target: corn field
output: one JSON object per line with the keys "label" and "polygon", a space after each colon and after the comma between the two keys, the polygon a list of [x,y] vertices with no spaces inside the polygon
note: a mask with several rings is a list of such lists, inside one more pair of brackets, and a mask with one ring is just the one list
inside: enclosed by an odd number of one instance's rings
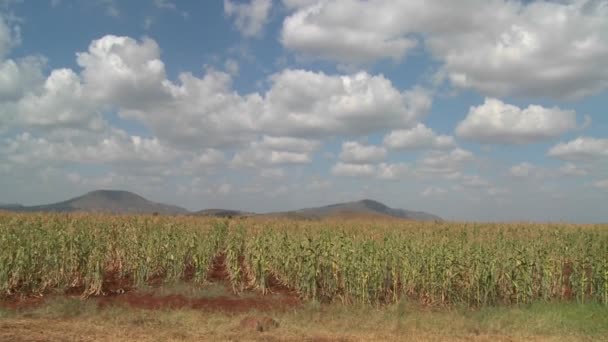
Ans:
{"label": "corn field", "polygon": [[462,304],[474,307],[490,305],[529,303],[535,301],[568,301],[608,303],[608,225],[433,223],[398,221],[303,221],[248,219],[225,220],[189,217],[135,216],[115,216],[92,214],[18,214],[0,213],[0,297],[39,295],[59,291],[77,293],[85,297],[109,294],[109,282],[124,284],[124,290],[156,282],[167,283],[187,281],[200,286],[210,281],[208,275],[214,261],[221,259],[229,276],[227,280],[235,293],[255,289],[268,294],[278,284],[295,292],[304,299],[315,299],[323,302],[338,301],[345,303],[391,303],[405,298],[432,305]]}

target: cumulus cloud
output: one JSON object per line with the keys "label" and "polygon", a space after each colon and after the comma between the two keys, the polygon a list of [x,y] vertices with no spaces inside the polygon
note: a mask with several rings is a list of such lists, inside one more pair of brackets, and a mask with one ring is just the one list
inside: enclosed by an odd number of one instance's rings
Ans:
{"label": "cumulus cloud", "polygon": [[391,58],[395,60],[400,60],[406,52],[416,46],[416,40],[406,37],[399,32],[388,32],[372,29],[361,22],[355,22],[360,18],[357,11],[365,11],[365,17],[369,16],[369,23],[384,23],[388,17],[383,11],[359,1],[347,1],[338,2],[320,2],[312,6],[305,6],[284,20],[281,39],[284,46],[290,49],[302,52],[310,56],[352,63],[363,63],[383,58]]}
{"label": "cumulus cloud", "polygon": [[486,98],[484,104],[471,107],[466,118],[457,125],[456,133],[459,137],[483,143],[522,144],[531,143],[554,138],[566,132],[577,128],[576,111],[562,110],[556,107],[548,108],[536,105],[531,105],[524,109],[503,102],[493,98]]}
{"label": "cumulus cloud", "polygon": [[226,160],[224,153],[222,151],[215,149],[209,148],[199,152],[197,152],[190,156],[185,159],[182,163],[179,171],[182,173],[191,174],[197,174],[219,166],[223,166],[225,164]]}
{"label": "cumulus cloud", "polygon": [[608,157],[608,139],[600,139],[589,137],[580,137],[566,143],[560,143],[551,148],[548,153],[549,156],[564,160],[574,161],[585,160],[595,160]]}
{"label": "cumulus cloud", "polygon": [[351,164],[370,164],[379,162],[385,159],[387,154],[386,150],[382,147],[370,145],[364,145],[360,143],[353,141],[347,141],[342,143],[342,150],[339,156],[340,160],[343,162]]}
{"label": "cumulus cloud", "polygon": [[312,154],[321,144],[317,141],[311,141],[304,139],[289,137],[278,137],[264,136],[261,141],[252,142],[248,147],[237,152],[233,157],[232,164],[235,167],[263,167],[268,165],[291,164],[304,164],[312,162]]}
{"label": "cumulus cloud", "polygon": [[258,146],[262,148],[269,149],[290,151],[295,152],[312,152],[318,149],[321,145],[320,141],[300,138],[281,136],[279,137],[264,135],[261,141]]}
{"label": "cumulus cloud", "polygon": [[0,152],[7,162],[24,165],[33,165],[49,163],[59,163],[63,162],[100,164],[109,163],[131,163],[140,162],[161,163],[171,161],[180,156],[179,152],[163,145],[157,138],[144,138],[139,136],[131,135],[121,131],[115,131],[98,140],[87,143],[77,142],[67,139],[60,141],[53,141],[43,137],[35,137],[28,133],[23,133],[13,138],[6,138]]}
{"label": "cumulus cloud", "polygon": [[512,166],[509,170],[509,174],[514,177],[521,178],[535,177],[539,174],[540,170],[539,168],[529,163],[525,162]]}
{"label": "cumulus cloud", "polygon": [[490,186],[491,184],[489,181],[482,177],[478,175],[462,175],[458,174],[458,176],[454,178],[460,180],[460,185],[467,188],[485,188]]}
{"label": "cumulus cloud", "polygon": [[[123,88],[124,99],[140,98],[139,104],[122,102],[120,113],[122,117],[139,120],[152,129],[158,137],[182,146],[202,145],[210,147],[236,146],[254,140],[258,134],[266,134],[310,138],[342,135],[347,136],[360,136],[392,128],[406,128],[412,125],[427,112],[431,105],[430,95],[426,91],[417,88],[402,92],[396,89],[388,79],[363,72],[350,75],[331,75],[301,70],[286,69],[270,77],[270,88],[264,93],[239,94],[232,89],[232,79],[229,74],[208,68],[202,79],[187,72],[179,75],[177,84],[164,79],[164,69],[154,54],[142,53],[138,65],[157,65],[157,74],[132,78],[141,79],[142,87],[138,87],[139,95]],[[140,72],[148,73],[143,66],[131,70],[136,74]],[[175,113],[179,113],[180,120],[175,120]],[[145,91],[147,84],[151,88]]]}
{"label": "cumulus cloud", "polygon": [[77,64],[83,68],[81,75],[91,96],[101,102],[115,104],[125,108],[139,108],[147,103],[151,107],[170,98],[161,86],[166,77],[164,64],[160,59],[160,48],[154,40],[146,37],[139,41],[129,37],[122,37],[111,35],[107,35],[99,39],[93,40],[90,44],[87,52],[77,53]]}
{"label": "cumulus cloud", "polygon": [[416,89],[401,92],[394,87],[391,81],[381,75],[375,76],[362,72],[350,75],[331,75],[309,71],[287,69],[271,77],[271,88],[265,95],[266,110],[260,123],[269,131],[286,132],[291,135],[338,135],[355,136],[364,135],[394,127],[403,128],[409,127],[426,114],[431,105],[430,95],[422,89]]}
{"label": "cumulus cloud", "polygon": [[14,115],[13,123],[23,126],[44,129],[71,128],[99,131],[105,127],[105,123],[95,102],[88,95],[78,75],[69,69],[57,69],[52,71],[44,83],[39,93],[29,92],[15,102],[3,103],[0,107],[0,116],[7,117]]}
{"label": "cumulus cloud", "polygon": [[259,36],[268,19],[272,4],[272,0],[252,0],[248,3],[236,3],[230,0],[224,0],[224,12],[229,17],[234,17],[234,24],[244,37],[252,37]]}
{"label": "cumulus cloud", "polygon": [[291,14],[284,20],[281,35],[282,44],[289,49],[310,56],[345,63],[369,63],[382,59],[400,60],[422,42],[433,56],[442,62],[441,75],[456,87],[475,89],[487,95],[498,96],[511,95],[560,98],[577,98],[596,93],[608,87],[608,71],[603,67],[608,55],[608,7],[604,1],[532,1],[468,0],[448,3],[437,0],[394,1],[390,0],[366,1],[362,0],[320,1],[284,1]]}
{"label": "cumulus cloud", "polygon": [[[54,69],[46,79],[42,74],[44,59],[24,59],[20,61],[7,61],[1,69],[8,77],[4,87],[0,81],[0,94],[7,99],[0,107],[2,125],[10,124],[27,133],[9,139],[11,148],[2,151],[16,163],[32,160],[107,163],[161,163],[171,161],[177,166],[162,172],[166,175],[191,175],[216,169],[220,165],[262,168],[261,176],[279,176],[277,165],[310,163],[314,152],[320,148],[322,139],[337,136],[356,137],[393,129],[410,128],[425,115],[431,105],[430,93],[420,88],[400,91],[385,77],[364,72],[342,75],[330,75],[320,72],[286,69],[269,77],[269,89],[263,93],[240,94],[233,90],[231,74],[209,68],[199,77],[187,72],[179,74],[176,81],[168,80],[159,46],[150,38],[135,39],[108,35],[92,41],[86,51],[77,53],[77,63],[82,69],[80,73],[67,69]],[[336,174],[361,172],[367,167],[359,167],[359,171],[347,171],[351,164],[378,163],[387,155],[384,147],[348,143],[344,145],[343,162],[335,168]],[[107,110],[116,110],[120,118],[138,121],[150,130],[150,137],[141,137],[117,130],[103,119]],[[379,169],[389,179],[397,169],[384,165]],[[225,150],[236,151],[227,164]],[[367,168],[372,175],[376,166],[370,164]]]}
{"label": "cumulus cloud", "polygon": [[281,168],[263,168],[265,169],[261,169],[259,173],[261,177],[265,178],[276,179],[285,177],[285,170]]}
{"label": "cumulus cloud", "polygon": [[603,179],[605,180],[600,180],[593,183],[593,186],[599,189],[604,190],[608,190],[608,179]]}
{"label": "cumulus cloud", "polygon": [[589,174],[589,171],[585,168],[580,167],[575,164],[571,163],[567,163],[563,165],[559,168],[559,170],[560,174],[570,176],[585,176]]}
{"label": "cumulus cloud", "polygon": [[438,135],[431,129],[420,123],[419,123],[411,129],[395,130],[386,135],[384,139],[384,144],[391,149],[424,149],[428,148],[441,149],[447,149],[455,147],[455,143],[453,137],[444,135]]}
{"label": "cumulus cloud", "polygon": [[404,163],[381,163],[377,166],[376,173],[378,178],[386,180],[395,180],[404,179],[410,176],[411,172],[410,166]]}
{"label": "cumulus cloud", "polygon": [[338,176],[356,177],[367,176],[373,176],[376,171],[376,167],[371,164],[353,164],[347,163],[339,162],[333,166],[331,170],[331,174]]}
{"label": "cumulus cloud", "polygon": [[475,160],[473,153],[469,151],[459,148],[457,148],[450,151],[432,151],[420,160],[417,170],[420,173],[441,173],[448,174],[457,172],[467,164]]}
{"label": "cumulus cloud", "polygon": [[3,103],[20,100],[27,92],[37,93],[41,91],[45,78],[42,71],[46,64],[45,58],[32,56],[17,60],[8,59],[0,63],[0,102]]}
{"label": "cumulus cloud", "polygon": [[425,197],[438,196],[442,195],[448,192],[449,191],[443,188],[434,186],[430,186],[430,187],[425,188],[420,194]]}

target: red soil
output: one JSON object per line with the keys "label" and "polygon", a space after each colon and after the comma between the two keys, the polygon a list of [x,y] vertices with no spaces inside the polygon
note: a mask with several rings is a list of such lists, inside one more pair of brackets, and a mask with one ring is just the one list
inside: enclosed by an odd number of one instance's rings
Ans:
{"label": "red soil", "polygon": [[211,267],[207,274],[207,279],[214,282],[229,282],[230,278],[226,265],[226,258],[224,254],[219,254],[213,258]]}
{"label": "red soil", "polygon": [[[274,277],[270,277],[269,282],[270,295],[263,295],[258,291],[247,291],[243,297],[235,296],[221,296],[210,298],[190,298],[180,295],[159,296],[153,293],[138,293],[131,278],[127,276],[122,277],[116,272],[108,272],[103,278],[102,292],[101,296],[91,296],[88,300],[97,301],[100,308],[115,305],[154,310],[159,309],[190,309],[231,313],[247,312],[251,310],[263,311],[280,310],[286,310],[302,304],[296,293],[283,285]],[[42,305],[47,298],[61,295],[47,295],[32,297],[15,297],[0,299],[0,307],[12,309],[24,309]],[[216,283],[224,284],[228,291],[229,287],[229,274],[226,267],[225,255],[221,254],[214,258],[210,269],[207,275],[207,279]],[[64,295],[70,297],[81,296],[84,290],[84,286],[75,286],[64,291]],[[186,267],[183,278],[186,282],[193,278],[194,271],[193,267]],[[162,276],[152,278],[147,283],[158,286],[162,284]]]}
{"label": "red soil", "polygon": [[226,297],[226,296],[210,298],[188,298],[181,295],[157,296],[153,294],[146,294],[128,293],[123,295],[111,297],[101,297],[97,299],[100,307],[103,308],[112,305],[125,305],[134,308],[153,310],[164,309],[189,309],[230,313],[240,313],[254,310],[261,311],[287,310],[300,304],[299,298],[287,297],[276,298],[265,296],[243,298],[237,297]]}

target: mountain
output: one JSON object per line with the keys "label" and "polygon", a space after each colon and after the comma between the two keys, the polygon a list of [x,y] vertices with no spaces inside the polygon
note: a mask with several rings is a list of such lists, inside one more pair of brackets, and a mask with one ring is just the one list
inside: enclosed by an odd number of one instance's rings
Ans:
{"label": "mountain", "polygon": [[279,213],[272,213],[266,215],[275,216],[280,216],[292,218],[309,219],[317,219],[333,217],[346,218],[372,217],[379,218],[396,218],[423,221],[443,221],[438,216],[423,212],[391,208],[379,202],[368,199],[358,201],[342,203],[313,208],[309,208]]}
{"label": "mountain", "polygon": [[96,190],[74,198],[61,202],[45,205],[33,206],[14,208],[11,210],[24,211],[41,211],[64,212],[78,211],[93,212],[120,213],[147,214],[151,213],[168,214],[184,214],[189,212],[186,209],[179,207],[150,201],[141,196],[131,192],[115,190]]}
{"label": "mountain", "polygon": [[225,217],[225,218],[254,216],[255,217],[276,217],[298,219],[346,218],[351,219],[362,218],[393,218],[423,221],[441,221],[441,217],[422,212],[391,208],[379,202],[368,199],[352,202],[340,203],[319,207],[296,210],[292,211],[261,214],[236,210],[222,209],[206,209],[191,213],[186,209],[176,206],[153,202],[148,200],[141,196],[131,192],[116,190],[97,190],[65,201],[51,204],[34,206],[24,206],[17,204],[6,204],[0,205],[0,210],[29,211],[71,212],[75,211],[112,213],[119,214],[149,214],[153,213],[164,214],[190,214],[198,216]]}
{"label": "mountain", "polygon": [[0,203],[0,210],[12,210],[16,209],[23,208],[23,205],[16,203]]}

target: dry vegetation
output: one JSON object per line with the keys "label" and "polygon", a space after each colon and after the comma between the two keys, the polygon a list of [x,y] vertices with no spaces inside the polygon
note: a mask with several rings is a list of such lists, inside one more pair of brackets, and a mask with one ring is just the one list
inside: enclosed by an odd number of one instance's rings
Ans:
{"label": "dry vegetation", "polygon": [[266,294],[272,286],[293,291],[304,300],[314,299],[320,302],[363,303],[397,303],[403,298],[428,305],[463,305],[471,307],[539,302],[570,301],[608,304],[608,227],[604,225],[577,226],[573,225],[440,223],[425,223],[401,221],[332,221],[304,222],[250,219],[223,220],[188,217],[116,216],[81,214],[6,214],[0,214],[0,295],[6,297],[39,295],[59,290],[84,296],[113,294],[152,284],[174,283],[181,280],[199,284],[206,283],[214,261],[220,258],[234,293],[255,288]]}

